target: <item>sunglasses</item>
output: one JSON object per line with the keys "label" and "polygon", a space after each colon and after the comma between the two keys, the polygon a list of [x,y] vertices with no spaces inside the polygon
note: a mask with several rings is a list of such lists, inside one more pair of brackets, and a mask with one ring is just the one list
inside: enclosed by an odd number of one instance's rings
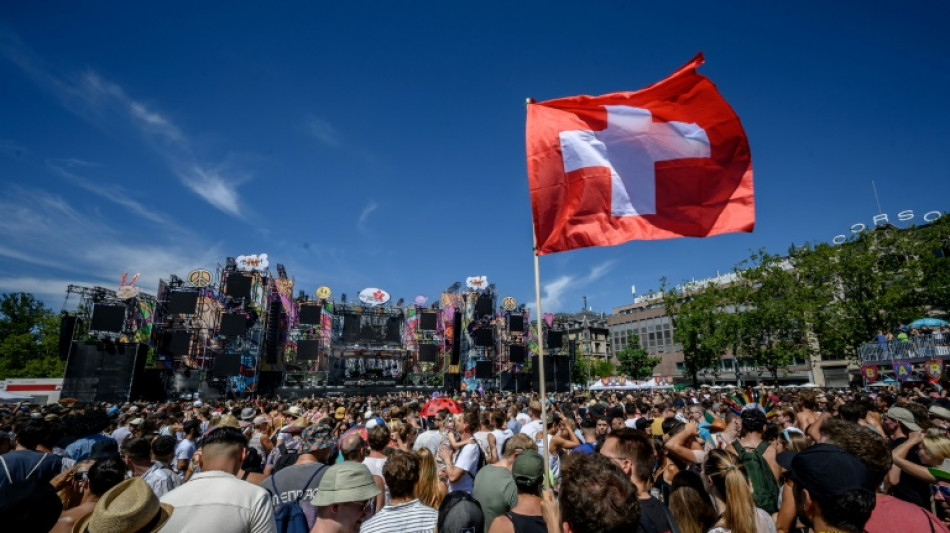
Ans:
{"label": "sunglasses", "polygon": [[945,499],[950,500],[950,487],[945,486],[936,484],[930,485],[932,495],[936,496],[938,493]]}

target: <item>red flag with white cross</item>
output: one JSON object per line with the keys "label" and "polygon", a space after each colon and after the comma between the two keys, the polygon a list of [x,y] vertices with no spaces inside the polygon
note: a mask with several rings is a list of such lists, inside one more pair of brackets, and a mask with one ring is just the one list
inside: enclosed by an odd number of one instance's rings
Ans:
{"label": "red flag with white cross", "polygon": [[752,232],[754,225],[753,175],[748,141],[738,118],[710,80],[695,71],[704,61],[702,53],[665,80],[638,91],[564,98],[527,105],[526,145],[529,183],[538,256],[582,247],[614,245],[633,240],[652,240],[687,236],[702,237],[731,232]]}

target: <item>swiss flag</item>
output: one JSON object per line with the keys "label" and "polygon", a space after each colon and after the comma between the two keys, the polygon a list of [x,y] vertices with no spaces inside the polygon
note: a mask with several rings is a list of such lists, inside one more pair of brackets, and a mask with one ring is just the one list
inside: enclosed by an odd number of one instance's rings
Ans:
{"label": "swiss flag", "polygon": [[538,255],[592,246],[614,245],[633,240],[652,240],[686,236],[699,237],[731,232],[752,232],[754,225],[753,173],[748,142],[738,117],[708,79],[695,71],[704,61],[701,53],[671,76],[640,91],[557,99],[528,105],[526,132],[527,166]]}

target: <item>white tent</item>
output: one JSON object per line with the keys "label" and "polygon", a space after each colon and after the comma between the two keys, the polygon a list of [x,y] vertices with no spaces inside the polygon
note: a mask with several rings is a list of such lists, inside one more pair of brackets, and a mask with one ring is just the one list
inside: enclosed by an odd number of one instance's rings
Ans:
{"label": "white tent", "polygon": [[617,390],[635,390],[640,388],[639,383],[628,380],[621,382],[618,380],[610,380],[606,384],[601,380],[594,380],[589,385],[588,389],[594,391]]}

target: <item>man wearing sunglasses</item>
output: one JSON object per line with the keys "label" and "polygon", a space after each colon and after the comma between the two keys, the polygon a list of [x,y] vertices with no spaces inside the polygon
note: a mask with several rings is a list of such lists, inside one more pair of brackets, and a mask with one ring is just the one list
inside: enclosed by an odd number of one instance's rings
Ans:
{"label": "man wearing sunglasses", "polygon": [[380,492],[369,469],[361,463],[347,461],[334,465],[327,469],[319,485],[317,493],[311,502],[318,510],[317,519],[310,533],[358,533],[363,522],[370,516],[373,501]]}

